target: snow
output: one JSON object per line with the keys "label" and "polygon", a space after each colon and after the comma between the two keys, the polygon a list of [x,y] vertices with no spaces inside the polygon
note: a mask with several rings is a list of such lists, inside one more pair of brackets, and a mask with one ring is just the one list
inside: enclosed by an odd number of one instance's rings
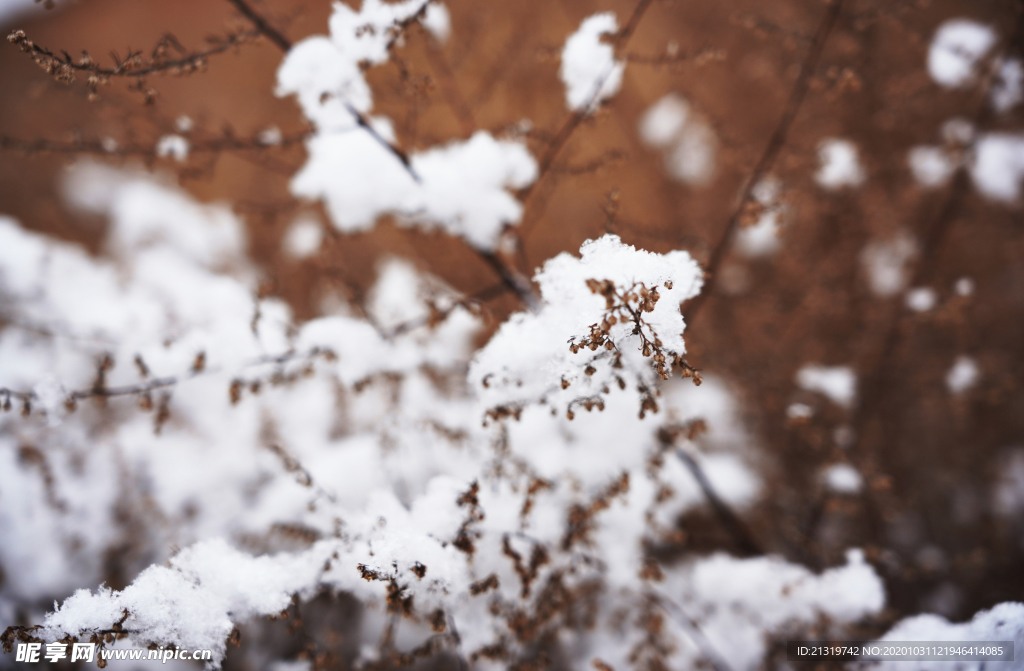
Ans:
{"label": "snow", "polygon": [[1016,447],[1006,451],[998,465],[998,476],[992,499],[992,510],[999,516],[1005,519],[1012,520],[1019,518],[1024,512],[1024,449]]}
{"label": "snow", "polygon": [[875,240],[865,246],[861,254],[861,262],[866,273],[869,287],[875,295],[883,298],[898,294],[905,288],[909,278],[908,264],[917,254],[917,242],[906,232],[901,230],[891,240]]}
{"label": "snow", "polygon": [[804,403],[793,403],[787,406],[786,413],[787,417],[792,420],[797,420],[808,419],[813,416],[814,410],[811,406]]}
{"label": "snow", "polygon": [[829,490],[838,494],[855,494],[860,492],[863,487],[863,478],[860,474],[853,466],[844,463],[840,463],[827,467],[822,474],[822,479]]}
{"label": "snow", "polygon": [[640,122],[639,133],[644,142],[662,151],[667,169],[674,178],[693,186],[703,186],[710,183],[715,174],[718,141],[713,129],[703,116],[697,112],[687,100],[671,92],[659,100],[646,111]]}
{"label": "snow", "polygon": [[685,99],[671,92],[660,99],[646,111],[641,119],[639,129],[641,139],[646,143],[652,146],[664,148],[673,143],[681,132],[690,114],[690,105]]}
{"label": "snow", "polygon": [[536,162],[521,142],[508,140],[496,140],[487,132],[479,131],[466,141],[454,141],[446,146],[411,154],[412,167],[421,180],[417,182],[394,156],[366,132],[351,131],[342,133],[318,135],[308,142],[309,160],[292,181],[292,191],[300,197],[324,200],[333,224],[341,232],[350,233],[371,229],[378,218],[386,214],[396,214],[400,225],[427,228],[439,227],[454,235],[459,235],[478,248],[492,250],[498,244],[503,227],[519,222],[523,207],[507,189],[520,189],[532,183],[537,173]]}
{"label": "snow", "polygon": [[615,60],[613,45],[602,42],[602,37],[614,35],[618,30],[616,16],[612,11],[593,15],[583,21],[577,31],[566,40],[561,56],[560,76],[566,88],[566,100],[569,110],[586,113],[618,92],[621,86],[625,63]]}
{"label": "snow", "polygon": [[[409,154],[409,168],[384,143],[397,141],[389,118],[369,115],[373,106],[372,95],[361,65],[380,65],[388,60],[388,48],[395,23],[415,16],[424,5],[423,0],[386,4],[376,0],[366,0],[358,12],[338,2],[330,21],[331,37],[315,36],[301,41],[288,53],[278,71],[278,95],[296,95],[305,115],[318,129],[306,143],[309,159],[290,184],[293,193],[301,198],[323,200],[334,227],[345,233],[369,230],[383,215],[396,215],[400,225],[442,229],[481,249],[494,250],[504,226],[517,224],[523,208],[508,189],[520,189],[532,183],[537,173],[536,162],[522,142],[498,139],[480,130],[469,139]],[[429,9],[425,14],[428,29],[442,31],[443,9]],[[360,126],[353,110],[366,116],[378,138]]]}
{"label": "snow", "polygon": [[906,304],[909,309],[915,312],[926,312],[931,310],[937,305],[938,299],[938,294],[932,287],[917,287],[908,291],[905,298]]}
{"label": "snow", "polygon": [[691,586],[692,596],[698,607],[694,612],[703,614],[697,622],[714,647],[735,671],[753,671],[761,666],[767,645],[766,634],[780,631],[786,625],[795,622],[811,622],[823,616],[837,622],[850,622],[879,612],[884,604],[884,586],[859,550],[848,550],[846,565],[829,569],[817,576],[803,567],[772,556],[749,559],[738,559],[719,554],[697,561],[692,570]]}
{"label": "snow", "polygon": [[973,279],[969,277],[961,277],[954,283],[954,291],[958,296],[965,297],[972,295],[975,290],[975,283]]}
{"label": "snow", "polygon": [[[599,348],[584,348],[576,354],[569,350],[569,339],[589,336],[591,324],[598,324],[606,317],[605,299],[588,288],[587,280],[610,281],[623,293],[638,283],[661,294],[651,313],[643,313],[647,337],[653,332],[661,339],[666,355],[682,355],[686,351],[682,336],[685,325],[679,310],[680,303],[698,294],[703,281],[700,268],[687,252],[675,251],[662,255],[640,250],[622,243],[618,236],[606,235],[601,238],[584,242],[580,249],[581,259],[565,253],[547,261],[534,279],[539,285],[544,304],[538,314],[519,313],[508,320],[475,358],[470,371],[470,378],[489,406],[529,403],[546,398],[562,407],[571,399],[600,393],[604,386],[615,385],[616,372],[608,364],[609,355],[595,355]],[[628,363],[630,373],[636,372],[642,379],[652,383],[650,360],[640,355],[639,336],[631,335],[633,324],[623,320],[611,327],[610,338]],[[591,360],[598,370],[589,376],[583,371]],[[599,352],[609,353],[602,344]]]}
{"label": "snow", "polygon": [[[1014,641],[1015,661],[974,663],[987,669],[1004,670],[1018,670],[1024,667],[1024,663],[1019,652],[1024,644],[1024,604],[1013,602],[1003,602],[990,609],[980,611],[968,622],[955,624],[938,615],[926,614],[909,617],[900,621],[882,637],[879,641],[936,641],[947,642],[970,641]],[[965,667],[963,662],[885,661],[873,665],[881,671],[925,671],[951,671]]]}
{"label": "snow", "polygon": [[232,618],[239,621],[262,615],[275,615],[290,605],[292,596],[314,581],[330,551],[324,547],[304,555],[251,557],[231,548],[222,540],[213,540],[186,548],[165,566],[154,565],[144,571],[123,591],[117,592],[102,587],[97,592],[80,589],[44,620],[41,638],[47,641],[59,640],[68,635],[86,639],[95,631],[108,629],[127,612],[123,625],[141,648],[148,643],[190,649],[207,649],[213,651],[213,662],[218,665],[225,655],[227,639],[234,625]]}
{"label": "snow", "polygon": [[441,2],[431,2],[428,6],[422,22],[424,26],[433,36],[438,42],[442,44],[446,42],[451,32],[451,22],[449,10],[445,4]]}
{"label": "snow", "polygon": [[937,30],[929,47],[927,65],[929,73],[934,81],[943,87],[952,88],[964,88],[974,82],[981,60],[995,44],[996,36],[992,29],[985,25],[968,19],[953,19],[945,22]]}
{"label": "snow", "polygon": [[[845,564],[816,573],[777,557],[687,556],[662,565],[663,581],[640,574],[648,548],[676,542],[681,515],[708,505],[707,494],[689,466],[695,463],[720,498],[742,518],[773,490],[738,388],[709,370],[699,387],[667,364],[687,353],[682,306],[701,291],[704,272],[685,250],[650,253],[609,234],[544,262],[534,276],[542,301],[538,311],[514,313],[481,348],[486,323],[453,289],[404,258],[384,259],[363,301],[298,323],[281,300],[260,297],[242,221],[224,204],[198,202],[167,178],[83,161],[68,169],[61,188],[68,205],[106,220],[96,252],[28,230],[0,216],[0,281],[6,326],[0,331],[0,383],[33,394],[32,412],[0,414],[0,566],[12,579],[0,586],[0,613],[40,621],[45,641],[88,636],[124,618],[129,644],[212,649],[219,666],[232,628],[321,594],[347,594],[363,605],[357,668],[372,662],[390,617],[385,606],[391,584],[411,598],[413,617],[401,620],[396,642],[409,650],[433,635],[423,621],[439,608],[457,625],[463,651],[505,643],[519,656],[533,643],[516,639],[508,614],[542,608],[541,587],[563,581],[567,596],[593,589],[596,606],[591,628],[559,628],[559,643],[582,660],[605,659],[616,668],[635,668],[640,615],[652,607],[668,614],[658,635],[669,668],[701,668],[716,651],[736,671],[761,668],[770,638],[828,623],[838,633],[884,607],[883,583],[858,550],[848,550]],[[408,169],[381,141],[398,142],[389,118],[376,116],[364,69],[387,62],[396,23],[418,15],[439,42],[449,38],[451,19],[441,3],[363,1],[358,10],[337,2],[327,35],[304,39],[285,57],[278,74],[279,94],[293,95],[314,128],[307,161],[292,182],[294,194],[323,201],[333,226],[343,233],[370,229],[380,217],[461,237],[479,250],[495,250],[523,213],[513,191],[533,183],[538,167],[523,143],[485,133],[410,153]],[[684,99],[670,94],[644,115],[639,134],[663,153],[671,175],[691,185],[706,184],[713,174],[717,141],[709,123]],[[609,12],[590,17],[566,43],[562,66],[571,108],[585,114],[620,87],[623,67],[600,37],[618,30]],[[769,176],[752,193],[763,211],[737,244],[749,256],[778,250],[783,186]],[[810,364],[797,371],[797,385],[850,409],[857,398],[853,369]],[[913,241],[864,253],[873,283],[900,292]],[[282,252],[296,261],[318,253],[325,223],[300,213],[282,237]],[[66,407],[69,390],[90,390],[104,356],[107,387],[161,385],[150,392]],[[824,486],[837,494],[855,494],[864,484],[852,466],[836,463],[821,473]],[[994,505],[1018,515],[1022,478],[1011,462]],[[842,146],[827,157],[826,184],[851,185],[852,161]],[[102,585],[115,553],[128,586],[118,591]],[[540,557],[530,589],[512,557]],[[165,154],[184,160],[189,146],[182,136],[170,136]],[[260,658],[247,664],[296,671],[309,664]],[[817,405],[794,402],[786,415],[808,419]],[[473,588],[491,574],[499,579],[484,595]],[[280,130],[259,134],[264,144],[280,143]],[[169,417],[139,409],[148,401],[165,409]],[[368,120],[377,136],[360,126],[353,109]],[[46,616],[35,615],[53,599],[61,602]],[[504,669],[511,658],[477,665]]]}
{"label": "snow", "polygon": [[816,182],[822,187],[828,190],[836,190],[846,187],[858,186],[864,182],[865,176],[858,157],[858,151],[856,145],[847,139],[831,138],[822,141],[819,146],[818,151],[820,167],[815,176]]}
{"label": "snow", "polygon": [[778,252],[782,245],[781,234],[784,206],[780,204],[781,185],[777,179],[768,176],[755,186],[752,193],[753,200],[764,209],[755,223],[741,227],[736,236],[737,249],[741,254],[753,258],[769,256]]}
{"label": "snow", "polygon": [[323,229],[318,218],[313,215],[307,214],[299,217],[292,223],[286,233],[282,242],[285,253],[295,259],[303,259],[313,255],[320,249],[323,239]]}
{"label": "snow", "polygon": [[908,154],[908,163],[914,178],[919,185],[926,188],[936,188],[946,184],[958,166],[958,162],[942,147],[921,145],[913,147]]}
{"label": "snow", "polygon": [[796,380],[799,387],[806,390],[821,393],[837,404],[845,408],[853,407],[856,395],[856,376],[851,368],[844,366],[836,366],[830,367],[813,364],[807,364],[797,371]]}
{"label": "snow", "polygon": [[273,146],[279,145],[283,139],[282,131],[276,126],[271,126],[264,129],[258,134],[257,139],[262,145]]}
{"label": "snow", "polygon": [[993,200],[1007,203],[1017,201],[1021,193],[1021,183],[1024,178],[1024,135],[996,132],[986,134],[979,138],[975,145],[973,162],[970,166],[970,172],[975,185],[982,194]]}
{"label": "snow", "polygon": [[41,3],[34,0],[0,0],[0,26],[7,27],[18,28],[13,24],[19,20],[23,20],[34,15],[38,15],[43,9]]}
{"label": "snow", "polygon": [[963,393],[976,385],[980,375],[980,371],[974,359],[968,356],[962,355],[957,357],[954,363],[946,375],[946,385],[951,394],[958,395]]}
{"label": "snow", "polygon": [[1003,61],[997,71],[990,95],[993,108],[999,113],[1006,113],[1019,104],[1024,98],[1024,61],[1018,58],[1011,58]]}
{"label": "snow", "polygon": [[190,147],[187,139],[179,135],[165,135],[160,138],[156,146],[156,154],[160,157],[171,157],[181,163],[187,159]]}

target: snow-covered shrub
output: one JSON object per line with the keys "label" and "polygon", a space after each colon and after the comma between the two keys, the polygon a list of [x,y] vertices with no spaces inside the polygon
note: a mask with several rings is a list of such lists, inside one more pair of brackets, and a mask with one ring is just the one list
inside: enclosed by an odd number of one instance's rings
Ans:
{"label": "snow-covered shrub", "polygon": [[[718,552],[672,557],[688,515],[713,517],[732,533],[772,490],[765,480],[773,465],[744,421],[736,388],[689,365],[683,309],[705,289],[705,272],[688,251],[647,252],[609,232],[545,261],[529,279],[518,278],[503,260],[503,242],[515,237],[525,209],[522,195],[544,172],[522,139],[485,131],[408,154],[397,148],[391,119],[376,114],[367,69],[387,62],[405,27],[419,22],[440,42],[453,30],[446,8],[437,2],[364,0],[358,11],[339,2],[330,20],[330,33],[294,44],[278,69],[278,95],[294,95],[310,124],[306,162],[290,182],[293,196],[321,203],[339,234],[367,231],[383,218],[456,237],[499,270],[523,307],[489,333],[475,302],[403,259],[381,263],[371,292],[329,315],[298,321],[284,301],[264,296],[241,222],[229,206],[204,204],[149,173],[79,161],[64,177],[67,204],[107,222],[100,254],[28,230],[11,218],[0,218],[0,403],[7,412],[0,417],[0,613],[10,623],[2,644],[70,642],[210,650],[218,668],[247,626],[282,618],[295,622],[299,605],[342,594],[357,604],[362,617],[345,635],[357,641],[344,667],[408,666],[444,653],[473,668],[676,668],[759,669],[775,643],[789,636],[841,636],[882,612],[886,590],[864,551],[850,547],[842,564],[815,571],[746,543],[747,557]],[[625,74],[616,15],[605,12],[586,18],[561,49],[561,75],[572,123],[581,123],[619,91]],[[719,140],[685,99],[670,94],[648,112],[639,126],[647,143],[671,151],[666,165],[683,182],[710,184]],[[780,181],[764,174],[752,190],[751,226],[737,240],[747,256],[770,256],[780,250]],[[946,87],[970,85],[977,60],[991,47],[984,35],[960,26],[933,46],[933,75]],[[927,618],[903,621],[889,635],[1020,637],[1019,604],[1004,604],[963,626]],[[864,248],[870,287],[881,297],[901,292],[917,245],[910,236]],[[855,369],[808,364],[796,371],[795,385],[853,415],[860,403]],[[977,176],[1017,161],[1017,144],[991,134],[976,144],[972,173],[984,193],[1010,201],[1017,196],[1019,169],[994,186]],[[830,191],[866,183],[856,144],[834,139],[822,142],[816,183]],[[293,219],[283,244],[291,263],[317,255],[325,240],[320,221],[306,212]],[[923,186],[939,186],[967,159],[928,147],[912,150],[910,163]],[[826,496],[852,500],[870,486],[868,474],[838,460],[817,476]],[[323,661],[315,647],[277,650],[251,663]],[[155,154],[186,162],[193,148],[184,135],[166,135]],[[962,395],[978,381],[963,359],[948,374],[950,392]],[[791,420],[808,420],[816,409],[796,401],[787,411]],[[257,136],[264,147],[284,141],[275,126]],[[975,44],[968,64],[946,41]],[[1021,507],[1007,494],[1006,515]]]}

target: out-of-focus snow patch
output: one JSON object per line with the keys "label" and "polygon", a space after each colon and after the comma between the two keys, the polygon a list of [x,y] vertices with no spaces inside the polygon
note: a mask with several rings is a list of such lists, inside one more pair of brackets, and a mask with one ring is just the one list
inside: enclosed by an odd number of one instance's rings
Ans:
{"label": "out-of-focus snow patch", "polygon": [[979,63],[996,42],[996,35],[989,26],[967,19],[951,19],[942,24],[936,32],[929,48],[927,65],[929,73],[935,82],[947,88],[962,88],[971,84],[976,78]]}
{"label": "out-of-focus snow patch", "polygon": [[865,179],[864,171],[859,160],[857,147],[852,141],[836,138],[830,138],[821,142],[818,151],[820,166],[815,176],[816,182],[825,189],[832,190],[860,185]]}
{"label": "out-of-focus snow patch", "polygon": [[613,35],[618,31],[616,16],[612,11],[593,15],[584,20],[577,31],[568,38],[562,51],[560,75],[566,89],[566,99],[569,110],[586,111],[616,94],[621,86],[625,64],[615,60],[613,45],[602,42],[602,37]]}
{"label": "out-of-focus snow patch", "polygon": [[185,161],[188,157],[190,146],[188,140],[180,135],[164,135],[158,141],[156,147],[156,154],[160,157],[170,157],[179,162]]}
{"label": "out-of-focus snow patch", "polygon": [[302,197],[323,199],[335,228],[346,233],[369,230],[383,214],[398,214],[398,224],[428,228],[438,227],[463,237],[475,247],[491,250],[498,244],[503,227],[517,223],[522,215],[522,206],[508,190],[525,187],[536,178],[537,163],[521,142],[495,139],[487,132],[479,131],[467,140],[412,154],[411,164],[421,181],[416,181],[394,155],[366,132],[355,130],[344,133],[321,134],[308,141],[309,160],[292,181],[292,192]]}
{"label": "out-of-focus snow patch", "polygon": [[17,21],[22,20],[34,14],[41,14],[44,10],[42,3],[35,0],[0,0],[0,28],[12,27],[17,28],[18,26],[12,25]]}
{"label": "out-of-focus snow patch", "polygon": [[[1015,661],[1003,662],[988,661],[974,664],[987,670],[1018,671],[1024,667],[1019,651],[1024,649],[1024,604],[1015,602],[1004,602],[988,610],[979,611],[970,621],[958,624],[949,622],[946,618],[933,614],[922,614],[901,620],[881,638],[879,642],[934,641],[950,643],[984,641],[1014,641]],[[877,662],[872,667],[881,671],[953,671],[966,667],[963,661],[912,661],[902,660]]]}
{"label": "out-of-focus snow patch", "polygon": [[449,11],[446,5],[441,2],[433,2],[428,6],[422,21],[423,26],[429,31],[438,42],[445,43],[450,35],[451,29],[451,20]]}
{"label": "out-of-focus snow patch", "polygon": [[766,177],[755,186],[752,193],[753,200],[762,210],[755,223],[741,227],[736,236],[737,251],[748,257],[768,256],[777,252],[781,247],[781,237],[783,207],[779,202],[781,186],[778,180],[772,177]]}
{"label": "out-of-focus snow patch", "polygon": [[283,139],[282,131],[276,126],[270,126],[259,132],[257,139],[261,145],[274,146],[279,145]]}
{"label": "out-of-focus snow patch", "polygon": [[848,408],[853,406],[856,396],[856,377],[852,369],[846,366],[838,366],[830,367],[813,364],[804,365],[797,373],[796,378],[798,386],[805,390],[821,393],[840,406]]}
{"label": "out-of-focus snow patch", "polygon": [[762,665],[767,643],[767,634],[795,621],[809,622],[825,616],[834,622],[851,622],[880,611],[885,602],[884,585],[860,550],[848,550],[847,565],[829,569],[817,576],[802,566],[788,563],[777,557],[738,559],[718,554],[694,563],[689,591],[698,607],[697,623],[712,645],[735,671],[752,671]]}
{"label": "out-of-focus snow patch", "polygon": [[973,161],[970,167],[970,172],[975,185],[982,194],[996,201],[1013,202],[1019,199],[1021,192],[1021,183],[1024,178],[1024,135],[1005,133],[989,133],[980,137],[975,144]]}
{"label": "out-of-focus snow patch", "polygon": [[641,118],[639,132],[643,141],[662,150],[667,170],[676,179],[694,186],[701,186],[710,183],[715,173],[718,141],[713,129],[700,113],[696,111],[688,101],[673,92],[658,100]]}
{"label": "out-of-focus snow patch", "polygon": [[65,174],[62,185],[64,195],[69,204],[84,211],[109,216],[113,222],[107,243],[110,250],[120,258],[130,262],[141,251],[166,244],[193,261],[209,268],[229,266],[240,269],[248,266],[245,257],[245,228],[226,205],[197,203],[179,188],[141,171],[116,169],[89,161],[81,161],[70,167]]}
{"label": "out-of-focus snow patch", "polygon": [[976,385],[980,376],[980,371],[974,359],[965,355],[960,355],[956,360],[946,375],[946,385],[951,394],[957,395],[961,394]]}
{"label": "out-of-focus snow patch", "polygon": [[906,293],[905,299],[907,307],[914,312],[926,312],[931,310],[937,305],[938,299],[938,294],[932,287],[918,287],[910,290]]}
{"label": "out-of-focus snow patch", "polygon": [[1024,514],[1024,448],[1017,447],[1011,450],[1003,456],[997,472],[998,476],[993,492],[992,504],[994,512],[1001,517],[1012,519]]}
{"label": "out-of-focus snow patch", "polygon": [[943,147],[922,145],[911,148],[908,154],[908,163],[915,181],[921,186],[927,188],[936,188],[945,184],[959,165],[959,161],[955,158]]}
{"label": "out-of-focus snow patch", "polygon": [[973,279],[969,277],[961,277],[954,283],[954,291],[958,296],[965,297],[972,295],[975,290],[975,283]]}
{"label": "out-of-focus snow patch", "polygon": [[295,259],[303,259],[313,255],[320,249],[323,239],[323,228],[318,218],[310,214],[305,214],[299,216],[290,226],[283,239],[283,249],[288,256]]}
{"label": "out-of-focus snow patch", "polygon": [[640,121],[639,130],[641,138],[644,142],[652,146],[662,148],[670,146],[677,138],[683,129],[690,114],[690,105],[686,100],[674,93],[670,93],[660,99],[646,111]]}
{"label": "out-of-focus snow patch", "polygon": [[1024,62],[1018,58],[1012,58],[1003,61],[998,70],[994,79],[990,96],[993,108],[1000,113],[1005,113],[1020,103],[1024,98]]}
{"label": "out-of-focus snow patch", "polygon": [[793,420],[801,420],[808,419],[813,416],[814,410],[810,405],[798,402],[787,405],[786,414],[787,418]]}
{"label": "out-of-focus snow patch", "polygon": [[906,286],[908,279],[907,263],[917,255],[917,243],[906,231],[901,231],[892,240],[872,242],[865,246],[860,257],[867,276],[869,286],[874,294],[881,297],[888,297],[900,293]]}
{"label": "out-of-focus snow patch", "polygon": [[827,488],[831,491],[838,494],[855,494],[861,491],[863,484],[863,478],[856,468],[848,464],[840,463],[827,467],[822,473],[822,478]]}

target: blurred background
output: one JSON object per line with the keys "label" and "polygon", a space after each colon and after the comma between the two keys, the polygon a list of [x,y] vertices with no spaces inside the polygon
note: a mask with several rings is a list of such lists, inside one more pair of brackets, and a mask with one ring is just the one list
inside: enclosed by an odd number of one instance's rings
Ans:
{"label": "blurred background", "polygon": [[[818,569],[841,563],[845,548],[862,546],[888,587],[887,620],[926,611],[959,620],[1001,601],[1024,600],[1024,218],[1018,199],[992,200],[963,171],[930,187],[915,176],[908,159],[916,146],[964,147],[953,118],[969,122],[980,133],[1023,133],[1024,104],[993,112],[988,59],[973,86],[943,88],[928,73],[929,48],[940,25],[965,18],[990,27],[1005,58],[1020,57],[1023,4],[1015,0],[846,0],[825,40],[816,39],[829,5],[818,0],[654,0],[621,56],[628,60],[622,91],[575,130],[528,202],[513,262],[526,274],[554,255],[608,232],[652,252],[684,249],[717,269],[705,301],[691,315],[687,335],[691,364],[729,381],[740,394],[746,419],[766,451],[764,504],[745,520],[755,546],[739,548],[718,524],[694,512],[678,545],[664,548],[666,555],[724,549],[736,553],[771,552]],[[209,57],[204,71],[181,76],[162,73],[133,82],[115,78],[90,99],[88,82],[59,83],[11,43],[0,48],[0,209],[27,227],[98,250],[105,223],[65,207],[61,195],[63,169],[85,155],[116,165],[137,165],[169,175],[203,202],[229,202],[249,228],[249,251],[262,276],[262,293],[286,299],[300,320],[323,314],[340,300],[360,301],[383,257],[397,254],[469,294],[496,284],[495,272],[459,239],[381,224],[367,234],[335,234],[318,204],[296,201],[288,182],[305,160],[302,142],[229,143],[226,138],[294,137],[307,129],[296,101],[273,95],[281,50],[262,38]],[[482,129],[525,139],[535,156],[542,156],[569,118],[557,66],[564,39],[595,11],[615,11],[622,26],[635,9],[632,0],[448,1],[451,35],[443,43],[422,30],[410,31],[389,62],[369,72],[377,113],[392,117],[401,149],[420,150]],[[168,33],[184,54],[208,48],[207,39],[251,28],[228,0],[55,0],[52,10],[30,2],[0,3],[4,33],[21,28],[36,44],[108,65],[136,49],[146,58]],[[289,41],[326,32],[331,5],[325,0],[251,0]],[[780,126],[810,51],[822,50],[771,169],[740,216],[738,233],[723,242],[742,190]],[[855,496],[839,496],[818,475],[834,464],[851,464],[861,476]],[[860,173],[830,178],[821,168],[851,145],[827,145],[834,137],[853,144]],[[489,323],[496,327],[519,304],[507,293],[484,304]],[[152,149],[167,135],[186,136],[193,148],[182,161]],[[323,244],[304,247],[290,232],[303,220],[323,230]],[[683,122],[665,138],[650,120],[653,108]]]}

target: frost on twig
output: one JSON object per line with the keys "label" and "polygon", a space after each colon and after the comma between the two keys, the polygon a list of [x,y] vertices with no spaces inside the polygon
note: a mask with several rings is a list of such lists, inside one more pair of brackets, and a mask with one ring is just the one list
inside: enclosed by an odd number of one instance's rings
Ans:
{"label": "frost on twig", "polygon": [[477,355],[469,372],[491,417],[505,416],[526,404],[543,402],[572,417],[577,409],[603,409],[603,398],[612,388],[636,390],[640,394],[641,414],[657,410],[656,383],[669,377],[674,366],[686,377],[692,376],[699,384],[700,376],[683,360],[686,350],[682,335],[685,325],[679,309],[682,302],[697,295],[703,282],[699,265],[684,251],[675,251],[662,255],[635,249],[611,234],[582,245],[580,259],[564,253],[548,261],[535,277],[545,303],[538,314],[521,313],[512,317]]}

